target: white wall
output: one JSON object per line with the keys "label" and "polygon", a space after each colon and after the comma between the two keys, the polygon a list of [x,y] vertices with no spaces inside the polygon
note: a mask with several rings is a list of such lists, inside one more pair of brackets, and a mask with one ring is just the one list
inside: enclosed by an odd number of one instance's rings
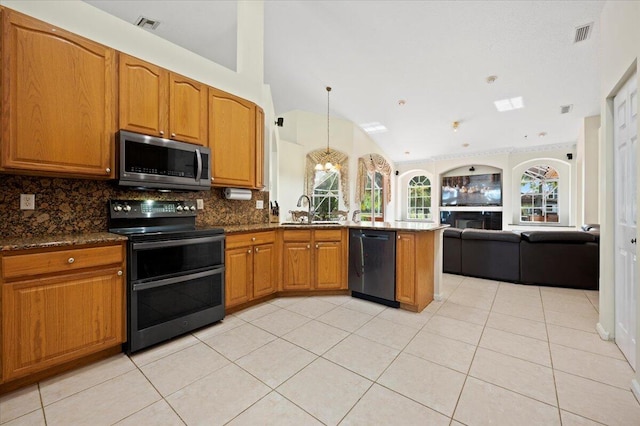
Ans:
{"label": "white wall", "polygon": [[[601,103],[600,158],[600,189],[601,199],[599,215],[601,226],[600,251],[600,314],[598,330],[603,337],[613,337],[615,309],[614,301],[614,215],[613,122],[611,98],[628,78],[637,68],[640,51],[640,2],[609,1],[604,5],[600,20],[601,32],[601,42],[599,52],[599,58],[601,65],[601,84],[600,99]],[[632,385],[636,398],[640,398],[640,365],[635,365],[636,374]],[[640,334],[640,297],[637,297],[636,316],[636,330]],[[636,353],[640,356],[640,336],[636,335]],[[640,288],[639,281],[635,282],[636,289]],[[635,180],[640,181],[640,172],[636,171],[639,175]],[[636,200],[640,197],[637,187]],[[640,279],[640,275],[636,275],[636,280]]]}
{"label": "white wall", "polygon": [[[278,199],[281,209],[281,221],[287,220],[288,210],[297,210],[296,201],[301,194],[305,193],[304,182],[304,172],[307,153],[314,150],[327,148],[327,116],[301,111],[292,111],[281,115],[284,119],[284,125],[280,130],[280,143],[278,155],[279,168]],[[349,185],[350,213],[360,208],[354,202],[356,182],[357,162],[359,157],[366,154],[375,153],[384,156],[393,168],[393,164],[379,146],[369,138],[367,134],[354,124],[348,121],[331,117],[329,141],[330,148],[341,151],[349,156]],[[390,221],[395,219],[393,198],[385,214],[385,220]],[[346,209],[341,197],[340,202],[340,209]],[[392,198],[395,190],[392,178]]]}
{"label": "white wall", "polygon": [[[562,178],[559,197],[561,204],[560,208],[561,216],[564,225],[574,227],[581,224],[577,222],[575,199],[577,168],[575,163],[567,160],[566,154],[571,152],[575,156],[575,145],[555,146],[539,147],[535,150],[491,153],[474,155],[467,155],[442,159],[399,163],[397,165],[400,175],[397,180],[399,197],[404,193],[406,198],[406,186],[410,178],[420,171],[424,172],[432,182],[432,191],[433,215],[434,221],[439,221],[440,177],[458,169],[462,172],[472,166],[476,169],[474,173],[490,173],[497,169],[502,170],[503,196],[503,229],[523,229],[519,223],[519,192],[521,175],[526,168],[532,165],[545,163],[555,166]],[[396,202],[396,209],[397,219],[406,218],[405,198],[398,198]],[[536,225],[526,225],[526,229],[536,228]],[[487,208],[484,210],[501,210],[498,208]]]}

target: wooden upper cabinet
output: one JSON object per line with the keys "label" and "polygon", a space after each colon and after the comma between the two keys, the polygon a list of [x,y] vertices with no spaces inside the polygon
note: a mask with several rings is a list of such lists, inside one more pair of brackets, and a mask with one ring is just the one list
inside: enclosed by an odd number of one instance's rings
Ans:
{"label": "wooden upper cabinet", "polygon": [[207,141],[208,125],[207,121],[208,109],[207,101],[208,91],[208,86],[198,82],[174,73],[170,73],[169,84],[169,96],[170,100],[169,115],[169,121],[170,137],[178,140],[196,143],[206,145]]}
{"label": "wooden upper cabinet", "polygon": [[120,81],[119,100],[120,106],[119,123],[121,129],[188,142],[203,144],[207,144],[207,90],[208,86],[128,55],[120,53],[119,69]]}
{"label": "wooden upper cabinet", "polygon": [[104,46],[9,9],[2,8],[2,75],[1,79],[2,105],[2,138],[0,165],[2,170],[40,175],[76,176],[114,178],[113,155],[117,125],[117,68],[115,51]]}
{"label": "wooden upper cabinet", "polygon": [[256,119],[255,104],[243,99],[217,89],[209,88],[209,146],[212,152],[212,167],[213,185],[256,188]]}
{"label": "wooden upper cabinet", "polygon": [[120,128],[136,132],[157,136],[168,136],[168,114],[169,102],[168,83],[169,73],[160,67],[127,55],[120,53],[119,73],[120,77],[119,88],[119,102],[120,106],[119,123]]}
{"label": "wooden upper cabinet", "polygon": [[264,133],[265,125],[264,112],[262,108],[256,106],[256,169],[255,184],[256,188],[261,189],[264,187],[264,157],[265,159],[264,150]]}

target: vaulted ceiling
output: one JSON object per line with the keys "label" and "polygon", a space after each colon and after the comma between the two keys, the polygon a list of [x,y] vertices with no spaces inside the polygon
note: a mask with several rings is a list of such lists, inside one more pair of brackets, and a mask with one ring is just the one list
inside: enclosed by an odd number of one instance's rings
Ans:
{"label": "vaulted ceiling", "polygon": [[[271,86],[276,115],[297,109],[326,115],[326,85],[331,86],[331,115],[360,124],[376,122],[385,126],[388,131],[370,135],[394,161],[407,161],[461,154],[575,142],[583,117],[599,114],[598,20],[604,1],[386,1],[380,0],[322,1],[264,0],[265,83]],[[162,21],[154,33],[231,69],[235,69],[237,8],[235,1],[118,1],[86,0],[90,4],[132,23],[142,16]],[[525,108],[502,112],[497,111],[494,101],[521,97]],[[576,28],[593,22],[589,38],[574,44]],[[571,105],[569,113],[561,114],[560,107]],[[498,76],[492,84],[487,83],[488,76]],[[453,132],[453,122],[459,122],[457,131]]]}

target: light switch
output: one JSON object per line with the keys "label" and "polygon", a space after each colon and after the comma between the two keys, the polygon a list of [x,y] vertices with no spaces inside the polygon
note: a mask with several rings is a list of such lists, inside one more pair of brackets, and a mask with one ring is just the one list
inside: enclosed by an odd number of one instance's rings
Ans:
{"label": "light switch", "polygon": [[35,208],[35,194],[21,194],[20,197],[20,209],[23,210],[34,210]]}
{"label": "light switch", "polygon": [[203,199],[197,199],[196,201],[197,209],[200,210],[204,209],[204,203]]}

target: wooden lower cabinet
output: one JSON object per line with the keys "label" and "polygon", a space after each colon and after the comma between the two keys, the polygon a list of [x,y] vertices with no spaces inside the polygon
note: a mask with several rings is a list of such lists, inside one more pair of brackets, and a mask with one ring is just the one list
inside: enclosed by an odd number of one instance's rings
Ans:
{"label": "wooden lower cabinet", "polygon": [[[116,256],[116,262],[108,266],[91,266],[91,248],[88,253],[81,248],[64,251],[74,256],[64,260],[65,264],[74,264],[76,259],[85,267],[74,271],[59,272],[64,265],[56,263],[55,251],[50,251],[49,272],[40,276],[6,280],[12,273],[11,262],[6,262],[7,258],[16,259],[22,255],[6,255],[2,257],[3,270],[2,293],[2,383],[53,367],[120,344],[125,341],[125,298],[124,245],[111,246],[111,255]],[[33,254],[24,254],[27,259],[32,259]]]}
{"label": "wooden lower cabinet", "polygon": [[277,291],[278,266],[278,252],[275,231],[267,231],[263,232],[227,235],[226,240],[225,265],[225,308],[234,307],[250,301],[254,299],[272,294]]}
{"label": "wooden lower cabinet", "polygon": [[433,299],[434,287],[434,242],[435,232],[397,232],[396,249],[396,300],[401,303],[401,307],[409,310],[421,312]]}
{"label": "wooden lower cabinet", "polygon": [[347,289],[347,271],[346,267],[347,251],[347,229],[323,229],[321,230],[283,230],[283,290],[334,290]]}
{"label": "wooden lower cabinet", "polygon": [[283,290],[307,290],[311,289],[312,270],[311,241],[305,242],[289,242],[285,241],[283,244]]}

